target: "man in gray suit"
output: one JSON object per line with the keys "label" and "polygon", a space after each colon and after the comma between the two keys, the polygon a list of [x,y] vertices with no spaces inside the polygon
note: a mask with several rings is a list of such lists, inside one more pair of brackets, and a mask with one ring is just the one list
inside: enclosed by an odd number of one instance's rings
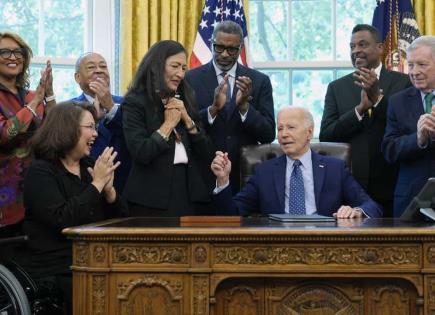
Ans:
{"label": "man in gray suit", "polygon": [[353,27],[350,45],[352,63],[355,68],[355,72],[334,81],[329,84],[327,91],[320,133],[320,141],[347,142],[351,144],[351,159],[353,175],[368,194],[377,202],[383,206],[385,216],[392,216],[394,187],[397,176],[397,167],[386,162],[381,152],[381,144],[385,130],[386,122],[386,114],[389,96],[411,85],[407,75],[385,69],[380,61],[384,50],[380,35],[377,29],[369,25],[360,24]]}

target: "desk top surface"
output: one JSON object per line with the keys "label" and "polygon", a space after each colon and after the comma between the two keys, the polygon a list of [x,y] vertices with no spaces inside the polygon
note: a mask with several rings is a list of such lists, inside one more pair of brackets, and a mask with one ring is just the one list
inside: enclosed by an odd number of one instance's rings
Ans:
{"label": "desk top surface", "polygon": [[270,235],[279,236],[339,236],[343,235],[350,236],[422,236],[435,237],[435,222],[405,222],[398,219],[339,219],[335,222],[285,222],[275,221],[265,217],[251,218],[241,218],[239,223],[217,222],[191,223],[180,223],[180,218],[165,218],[131,217],[132,218],[114,219],[76,227],[67,228],[62,232],[73,238],[79,238],[87,236],[101,237],[138,236],[159,237],[180,236],[211,236],[220,237],[243,236],[266,236]]}

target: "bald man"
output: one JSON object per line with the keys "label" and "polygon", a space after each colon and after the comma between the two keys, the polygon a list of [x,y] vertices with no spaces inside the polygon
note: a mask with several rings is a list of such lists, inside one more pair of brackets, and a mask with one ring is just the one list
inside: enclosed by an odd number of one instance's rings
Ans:
{"label": "bald man", "polygon": [[112,95],[110,91],[110,76],[107,63],[103,56],[97,53],[90,52],[80,56],[76,62],[75,69],[75,80],[79,85],[83,93],[79,96],[72,99],[74,101],[86,101],[94,105],[98,116],[97,126],[98,136],[92,147],[91,156],[97,158],[103,151],[107,147],[113,147],[118,154],[116,159],[122,163],[115,172],[114,186],[119,193],[123,192],[124,186],[130,170],[130,156],[125,143],[122,126],[122,114],[120,108],[123,98],[120,96]]}
{"label": "bald man", "polygon": [[254,212],[264,214],[288,213],[296,215],[306,215],[317,214],[342,218],[382,217],[382,209],[364,191],[351,175],[342,160],[317,154],[310,149],[310,142],[313,136],[314,124],[312,114],[305,109],[298,107],[287,107],[278,113],[277,122],[278,141],[285,154],[279,157],[264,162],[258,165],[254,174],[238,194],[232,199],[229,187],[229,175],[231,171],[231,162],[226,153],[218,151],[212,163],[211,168],[217,179],[214,199],[219,209],[224,209],[233,214],[247,215]]}

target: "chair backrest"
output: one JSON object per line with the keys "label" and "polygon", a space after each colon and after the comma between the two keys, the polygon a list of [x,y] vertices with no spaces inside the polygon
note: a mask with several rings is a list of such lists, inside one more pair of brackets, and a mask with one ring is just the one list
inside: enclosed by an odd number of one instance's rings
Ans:
{"label": "chair backrest", "polygon": [[[240,173],[241,179],[241,186],[242,188],[253,173],[256,165],[265,161],[282,155],[283,151],[281,150],[280,145],[276,143],[270,144],[252,145],[241,147]],[[315,143],[311,143],[311,149],[317,153],[322,155],[331,156],[344,160],[349,168],[351,170],[350,153],[350,144],[346,143],[324,142],[317,142]]]}

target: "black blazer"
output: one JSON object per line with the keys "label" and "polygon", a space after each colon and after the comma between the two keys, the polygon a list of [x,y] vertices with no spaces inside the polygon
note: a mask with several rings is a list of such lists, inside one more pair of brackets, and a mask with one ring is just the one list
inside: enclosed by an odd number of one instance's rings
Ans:
{"label": "black blazer", "polygon": [[360,103],[361,88],[357,86],[351,73],[330,83],[327,90],[324,109],[319,137],[321,141],[346,142],[351,144],[352,174],[373,199],[389,209],[384,209],[384,213],[391,211],[394,187],[397,175],[397,166],[386,163],[381,153],[381,144],[385,130],[388,101],[389,96],[404,89],[411,84],[407,75],[397,72],[387,70],[382,66],[379,82],[380,87],[383,91],[384,97],[373,111],[371,117],[364,115],[362,121],[358,121],[354,108]]}
{"label": "black blazer", "polygon": [[[170,193],[175,149],[175,136],[173,132],[168,142],[163,139],[157,132],[164,120],[163,105],[159,104],[157,108],[151,99],[144,94],[129,93],[124,99],[121,108],[123,112],[123,127],[127,145],[132,158],[132,168],[124,190],[124,196],[130,202],[153,208],[167,209],[169,201],[171,197]],[[176,128],[180,134],[188,156],[188,187],[190,202],[209,202],[209,194],[202,177],[200,169],[201,163],[208,163],[211,154],[209,143],[199,120],[193,113],[189,113],[199,129],[199,133],[194,135],[189,134],[182,123]]]}
{"label": "black blazer", "polygon": [[[187,72],[185,79],[194,88],[197,103],[200,110],[201,119],[214,144],[214,150],[224,151],[229,153],[229,157],[232,162],[231,185],[234,193],[239,192],[240,180],[239,164],[240,154],[240,148],[245,145],[249,145],[261,143],[271,143],[275,138],[275,131],[274,108],[272,93],[272,87],[268,76],[258,71],[246,67],[237,63],[236,76],[246,76],[251,78],[252,82],[252,87],[251,98],[249,101],[249,108],[246,120],[242,123],[240,115],[235,102],[237,91],[237,87],[234,88],[231,101],[229,105],[231,109],[228,118],[224,111],[220,112],[211,126],[208,121],[207,109],[213,102],[215,89],[218,85],[216,73],[212,62],[209,63],[197,68],[191,70]],[[212,177],[214,185],[214,177]]]}

